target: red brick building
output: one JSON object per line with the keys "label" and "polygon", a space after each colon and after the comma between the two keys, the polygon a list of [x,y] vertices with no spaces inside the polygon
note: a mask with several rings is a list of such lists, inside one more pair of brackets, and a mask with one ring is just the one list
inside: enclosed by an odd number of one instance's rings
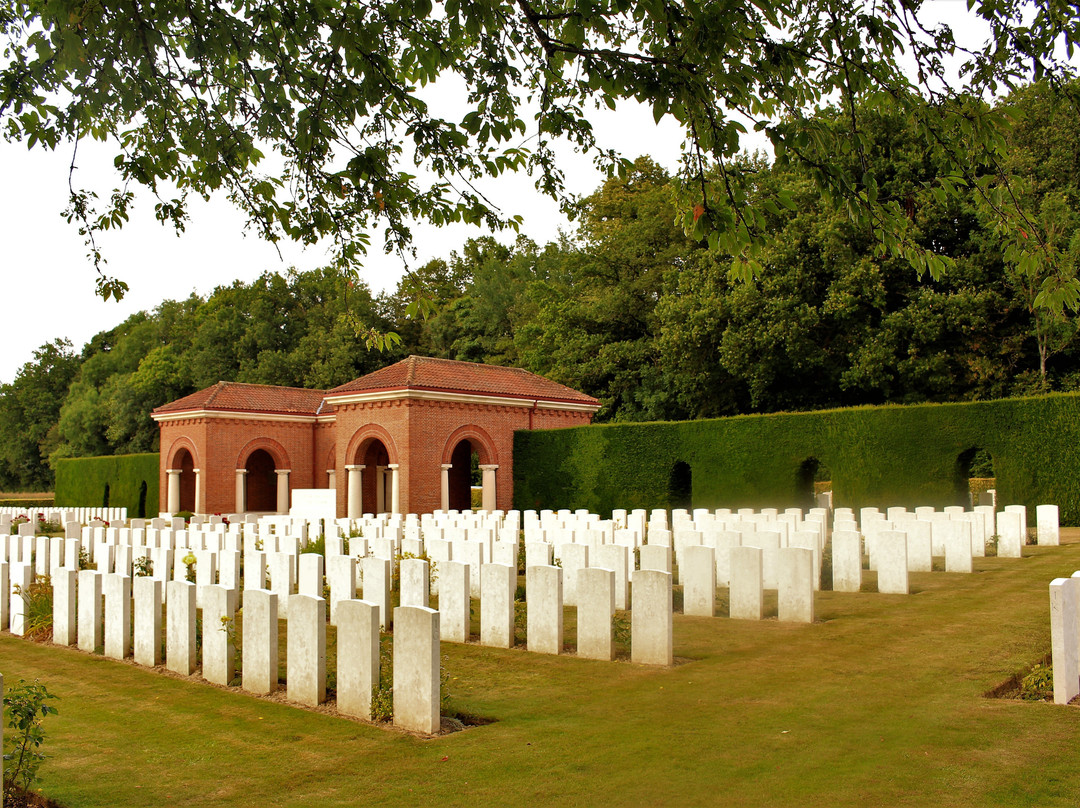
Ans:
{"label": "red brick building", "polygon": [[151,414],[160,426],[162,512],[213,513],[287,511],[291,489],[336,488],[338,517],[380,512],[423,513],[442,508],[468,509],[474,454],[481,470],[484,509],[512,508],[513,431],[587,425],[600,405],[595,399],[524,370],[416,356],[412,357],[328,391],[222,382],[158,408]]}

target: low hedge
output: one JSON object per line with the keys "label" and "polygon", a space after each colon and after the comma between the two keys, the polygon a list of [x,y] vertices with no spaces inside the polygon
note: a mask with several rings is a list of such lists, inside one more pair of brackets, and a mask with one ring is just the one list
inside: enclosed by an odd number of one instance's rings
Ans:
{"label": "low hedge", "polygon": [[616,424],[515,433],[514,498],[517,508],[586,508],[606,515],[614,508],[673,507],[673,471],[678,463],[690,464],[693,506],[710,508],[809,505],[817,463],[829,470],[835,506],[862,507],[968,504],[967,459],[980,447],[992,456],[999,503],[1028,505],[1059,504],[1062,524],[1080,524],[1080,394],[1053,395],[981,402],[855,408],[793,414],[785,413],[682,422]]}
{"label": "low hedge", "polygon": [[55,503],[57,507],[126,507],[130,518],[157,514],[159,498],[159,453],[138,454],[100,457],[60,459],[56,464]]}

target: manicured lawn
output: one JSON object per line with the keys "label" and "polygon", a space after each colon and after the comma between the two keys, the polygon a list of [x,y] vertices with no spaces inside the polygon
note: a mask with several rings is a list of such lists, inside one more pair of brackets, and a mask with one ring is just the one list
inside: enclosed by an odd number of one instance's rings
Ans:
{"label": "manicured lawn", "polygon": [[804,625],[675,617],[675,655],[692,661],[667,670],[444,643],[454,706],[498,722],[430,740],[149,672],[132,666],[0,634],[0,670],[7,681],[37,677],[59,696],[60,716],[48,718],[48,754],[41,783],[46,793],[70,806],[351,806],[364,804],[529,805],[918,806],[1075,805],[1080,801],[1080,709],[984,697],[984,693],[1049,652],[1048,583],[1080,568],[1080,542],[1056,548],[1027,548],[1025,560],[976,559],[976,574],[916,573],[910,597],[822,592],[817,601],[819,623]]}

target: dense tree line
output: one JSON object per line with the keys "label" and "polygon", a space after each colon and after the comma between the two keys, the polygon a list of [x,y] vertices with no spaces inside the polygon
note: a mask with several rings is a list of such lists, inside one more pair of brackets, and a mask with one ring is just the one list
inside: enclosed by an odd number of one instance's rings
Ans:
{"label": "dense tree line", "polygon": [[[863,404],[974,399],[1080,388],[1080,345],[1075,318],[1035,304],[1049,272],[1075,278],[1080,239],[1080,104],[1059,101],[1038,85],[1016,92],[1009,103],[1016,121],[1001,157],[1001,173],[1039,218],[1008,229],[978,194],[950,196],[927,193],[942,167],[899,116],[864,112],[868,143],[862,155],[836,158],[870,161],[882,196],[902,203],[919,244],[956,261],[941,279],[918,278],[907,261],[876,251],[874,235],[799,168],[771,166],[761,157],[744,157],[739,167],[763,200],[785,191],[792,207],[771,206],[761,277],[751,284],[732,278],[730,259],[689,239],[678,219],[677,182],[647,157],[582,201],[581,226],[575,235],[541,247],[524,237],[508,247],[488,237],[470,240],[460,252],[415,269],[393,293],[377,296],[336,269],[265,275],[253,282],[220,287],[207,297],[167,302],[96,336],[77,354],[62,340],[41,347],[11,383],[0,386],[0,489],[43,488],[52,482],[48,458],[154,450],[158,430],[147,414],[154,407],[223,379],[328,389],[413,353],[523,367],[596,396],[604,403],[597,420],[677,419]],[[1017,244],[1027,227],[1047,234],[1048,260],[1029,264]],[[384,351],[369,350],[364,336],[372,331],[398,333],[401,341]],[[822,118],[822,125],[845,126],[840,116]],[[409,317],[421,300],[425,318]]]}

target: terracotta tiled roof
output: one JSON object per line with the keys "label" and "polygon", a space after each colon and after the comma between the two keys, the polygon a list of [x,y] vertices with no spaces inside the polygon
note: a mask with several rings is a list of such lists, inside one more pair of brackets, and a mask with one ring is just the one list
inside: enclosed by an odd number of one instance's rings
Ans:
{"label": "terracotta tiled roof", "polygon": [[352,393],[386,391],[406,389],[486,395],[599,405],[598,400],[570,388],[521,369],[417,356],[413,355],[397,363],[330,390],[326,394],[328,399]]}
{"label": "terracotta tiled roof", "polygon": [[155,409],[153,414],[165,414],[196,410],[253,412],[311,416],[332,412],[333,408],[323,403],[326,391],[222,381],[214,385]]}

